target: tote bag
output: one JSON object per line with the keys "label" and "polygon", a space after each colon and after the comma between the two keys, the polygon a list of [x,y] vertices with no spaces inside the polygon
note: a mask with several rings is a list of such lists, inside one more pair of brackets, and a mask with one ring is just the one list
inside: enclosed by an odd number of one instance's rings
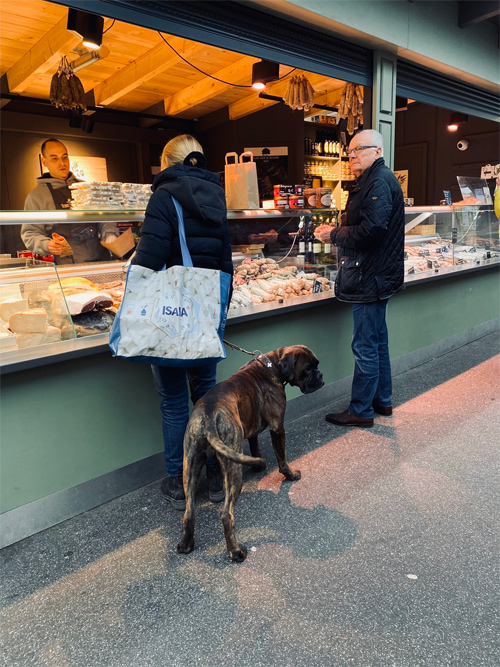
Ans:
{"label": "tote bag", "polygon": [[124,296],[110,333],[110,347],[113,355],[154,365],[185,367],[204,365],[209,359],[218,362],[226,357],[222,339],[226,322],[231,276],[223,271],[193,267],[186,241],[182,209],[177,200],[172,197],[179,223],[179,233],[183,262],[183,266],[174,266],[160,271],[156,271],[137,265],[131,265],[128,269]]}
{"label": "tote bag", "polygon": [[243,153],[238,157],[237,153],[227,153],[225,157],[225,187],[227,208],[240,210],[247,209],[254,209],[259,208],[260,203],[258,186],[256,165],[253,159],[253,154],[249,151]]}

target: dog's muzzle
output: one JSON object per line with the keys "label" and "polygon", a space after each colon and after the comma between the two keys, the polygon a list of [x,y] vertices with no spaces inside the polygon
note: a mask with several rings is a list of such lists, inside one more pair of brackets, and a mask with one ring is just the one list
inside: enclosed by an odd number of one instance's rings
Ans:
{"label": "dog's muzzle", "polygon": [[318,390],[324,386],[324,381],[323,376],[321,372],[316,370],[316,371],[309,373],[308,376],[303,383],[301,389],[304,394],[312,393]]}

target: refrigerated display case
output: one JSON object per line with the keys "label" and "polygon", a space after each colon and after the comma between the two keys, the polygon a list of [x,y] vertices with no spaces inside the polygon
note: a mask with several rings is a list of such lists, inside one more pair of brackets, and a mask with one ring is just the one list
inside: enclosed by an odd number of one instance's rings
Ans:
{"label": "refrigerated display case", "polygon": [[[333,283],[337,268],[337,249],[333,247],[327,252],[312,252],[312,219],[322,213],[320,209],[259,209],[228,212],[235,270],[233,299],[228,315],[228,322],[239,323],[312,307],[326,300],[334,299]],[[0,304],[13,289],[34,308],[47,307],[54,283],[59,283],[65,297],[71,298],[76,281],[85,282],[86,288],[111,297],[111,303],[96,298],[96,304],[83,312],[69,308],[68,321],[61,336],[32,337],[18,346],[6,320],[0,320],[7,342],[0,349],[0,363],[4,372],[107,350],[108,334],[125,286],[127,262],[117,259],[104,262],[56,266],[49,262],[38,262],[30,258],[0,257]],[[440,206],[436,207],[408,207],[405,212],[405,279],[408,284],[445,277],[498,264],[500,260],[499,224],[492,207],[466,206]],[[91,223],[113,221],[132,227],[138,236],[145,211],[108,211],[0,212],[0,228],[36,221],[41,224],[51,224],[56,214],[69,224]],[[305,247],[299,248],[298,237],[299,227],[306,242]]]}

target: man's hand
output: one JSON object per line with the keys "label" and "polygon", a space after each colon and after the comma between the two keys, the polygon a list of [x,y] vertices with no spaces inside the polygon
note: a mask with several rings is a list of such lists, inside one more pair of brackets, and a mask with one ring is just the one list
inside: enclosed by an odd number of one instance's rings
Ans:
{"label": "man's hand", "polygon": [[53,240],[50,240],[48,244],[48,250],[50,254],[60,256],[63,251],[65,246]]}
{"label": "man's hand", "polygon": [[331,243],[331,231],[335,228],[329,225],[320,225],[314,229],[314,236],[318,239],[323,243]]}

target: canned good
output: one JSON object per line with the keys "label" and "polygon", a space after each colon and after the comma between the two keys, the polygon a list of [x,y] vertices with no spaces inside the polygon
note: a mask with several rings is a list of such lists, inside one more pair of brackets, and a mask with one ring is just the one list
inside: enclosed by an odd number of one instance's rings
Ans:
{"label": "canned good", "polygon": [[332,194],[332,188],[328,188],[318,188],[316,192],[316,206],[319,208],[330,208],[331,204]]}
{"label": "canned good", "polygon": [[274,207],[278,209],[282,209],[290,207],[289,206],[289,200],[288,196],[284,196],[274,197]]}
{"label": "canned good", "polygon": [[317,190],[314,188],[308,188],[304,189],[304,198],[306,206],[314,208],[315,206],[316,208],[316,196]]}
{"label": "canned good", "polygon": [[289,204],[290,208],[303,208],[304,206],[304,197],[302,196],[294,195],[289,197]]}

